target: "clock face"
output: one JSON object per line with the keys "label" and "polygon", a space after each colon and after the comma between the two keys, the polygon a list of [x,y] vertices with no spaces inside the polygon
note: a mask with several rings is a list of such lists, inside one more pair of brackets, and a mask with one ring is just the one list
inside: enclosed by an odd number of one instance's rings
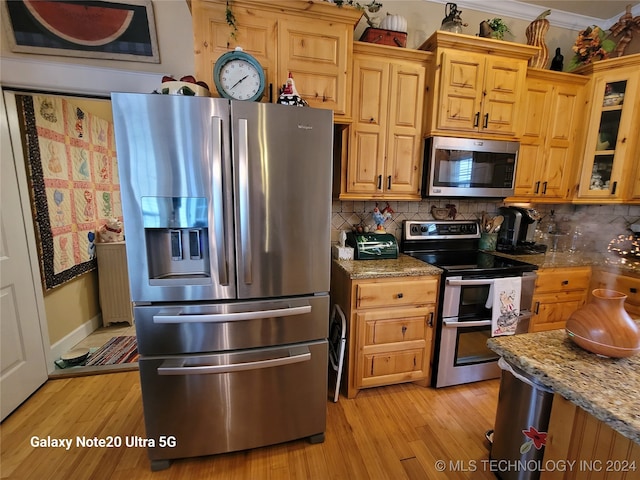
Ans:
{"label": "clock face", "polygon": [[258,63],[250,57],[245,59],[243,55],[235,55],[235,56],[217,66],[215,76],[217,91],[224,97],[236,100],[259,100],[264,90],[264,74]]}

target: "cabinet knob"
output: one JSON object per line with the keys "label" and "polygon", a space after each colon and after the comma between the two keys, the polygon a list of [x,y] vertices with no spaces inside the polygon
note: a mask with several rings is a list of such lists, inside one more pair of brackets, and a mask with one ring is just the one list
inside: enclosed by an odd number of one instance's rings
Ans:
{"label": "cabinet knob", "polygon": [[397,296],[397,298],[401,299],[402,297],[403,299],[403,293],[398,293]]}
{"label": "cabinet knob", "polygon": [[637,292],[637,288],[633,287],[632,287],[629,289],[630,293],[636,294]]}
{"label": "cabinet knob", "polygon": [[569,284],[569,280],[564,280],[560,283],[563,285],[567,285]]}
{"label": "cabinet knob", "polygon": [[403,336],[404,336],[407,330],[407,326],[405,325],[403,325],[401,331],[402,329],[402,332]]}

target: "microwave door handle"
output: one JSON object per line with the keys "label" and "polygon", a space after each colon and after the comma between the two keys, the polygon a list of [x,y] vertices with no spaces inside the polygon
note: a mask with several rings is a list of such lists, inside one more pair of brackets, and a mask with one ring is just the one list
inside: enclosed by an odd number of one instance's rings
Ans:
{"label": "microwave door handle", "polygon": [[[215,116],[212,119],[212,150],[211,155],[213,163],[213,177],[212,188],[213,204],[211,209],[213,220],[217,259],[218,275],[220,285],[229,285],[228,267],[228,263],[226,255],[226,247],[224,221],[225,221],[223,191],[223,183],[222,179],[223,173],[222,132],[223,121],[221,117]],[[222,214],[212,213],[217,211],[222,212]]]}
{"label": "microwave door handle", "polygon": [[307,361],[311,360],[311,353],[307,347],[290,348],[285,356],[270,359],[233,364],[213,365],[184,366],[185,360],[166,360],[157,369],[158,375],[191,375],[231,373],[235,372],[283,366]]}
{"label": "microwave door handle", "polygon": [[181,314],[180,309],[174,309],[162,310],[153,316],[153,323],[158,324],[173,324],[196,323],[220,323],[234,321],[240,321],[260,319],[266,319],[274,317],[281,317],[307,314],[312,311],[311,305],[304,305],[302,306],[243,312],[224,313],[216,314]]}
{"label": "microwave door handle", "polygon": [[494,284],[493,279],[471,279],[467,280],[451,279],[447,279],[446,284],[453,286],[471,286],[490,285]]}
{"label": "microwave door handle", "polygon": [[248,123],[247,119],[238,119],[238,154],[239,202],[240,246],[243,264],[243,276],[245,284],[252,284],[252,262],[251,239],[251,226],[250,209],[249,186],[249,168]]}

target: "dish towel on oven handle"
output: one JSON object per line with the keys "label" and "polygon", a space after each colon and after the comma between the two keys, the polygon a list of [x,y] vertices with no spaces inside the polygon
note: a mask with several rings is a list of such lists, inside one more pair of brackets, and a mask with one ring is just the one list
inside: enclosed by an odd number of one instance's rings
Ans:
{"label": "dish towel on oven handle", "polygon": [[491,333],[492,337],[504,335],[514,335],[518,324],[520,311],[521,283],[521,277],[507,277],[505,278],[495,278],[490,288],[488,298],[485,306],[492,309],[492,326]]}

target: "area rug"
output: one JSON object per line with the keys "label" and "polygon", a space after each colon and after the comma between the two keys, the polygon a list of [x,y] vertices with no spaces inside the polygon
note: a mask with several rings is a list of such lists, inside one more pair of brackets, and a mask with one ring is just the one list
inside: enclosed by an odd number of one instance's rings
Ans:
{"label": "area rug", "polygon": [[138,358],[137,344],[137,340],[135,336],[116,336],[111,339],[101,347],[90,355],[84,366],[96,366],[111,365],[137,362]]}

